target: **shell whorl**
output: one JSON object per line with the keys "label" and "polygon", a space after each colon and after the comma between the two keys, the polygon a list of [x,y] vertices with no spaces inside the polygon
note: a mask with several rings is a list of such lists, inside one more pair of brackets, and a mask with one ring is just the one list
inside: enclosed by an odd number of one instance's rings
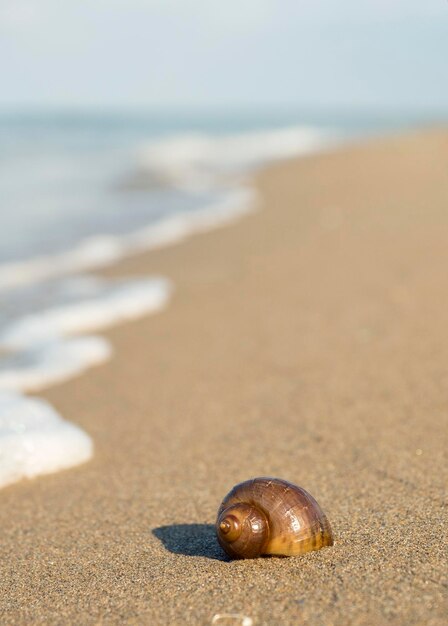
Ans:
{"label": "shell whorl", "polygon": [[226,507],[219,509],[216,525],[217,536],[220,544],[230,557],[235,558],[253,558],[262,554],[269,537],[269,528],[267,518],[263,511],[249,503],[239,502],[235,502]]}
{"label": "shell whorl", "polygon": [[314,498],[302,488],[280,479],[263,477],[246,481],[235,486],[224,499],[219,509],[216,525],[216,530],[219,543],[231,558],[252,558],[263,555],[293,556],[334,544],[330,525],[325,515]]}

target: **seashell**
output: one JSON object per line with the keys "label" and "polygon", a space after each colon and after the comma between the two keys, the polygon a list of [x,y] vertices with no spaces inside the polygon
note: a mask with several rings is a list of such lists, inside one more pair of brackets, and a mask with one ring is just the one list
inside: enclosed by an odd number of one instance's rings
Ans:
{"label": "seashell", "polygon": [[219,544],[231,558],[254,558],[264,555],[293,556],[333,545],[333,535],[329,521],[314,498],[302,488],[282,479],[263,477],[259,477],[237,484],[225,497],[219,509],[216,524],[216,531]]}

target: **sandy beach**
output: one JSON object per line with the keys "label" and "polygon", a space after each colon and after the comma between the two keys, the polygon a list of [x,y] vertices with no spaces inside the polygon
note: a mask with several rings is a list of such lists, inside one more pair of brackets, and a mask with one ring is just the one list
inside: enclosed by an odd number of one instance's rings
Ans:
{"label": "sandy beach", "polygon": [[[42,393],[62,415],[88,432],[96,443],[94,460],[75,469],[17,484],[0,491],[0,623],[5,624],[89,624],[210,625],[215,614],[230,613],[252,618],[254,626],[301,625],[445,625],[448,612],[447,543],[448,357],[448,132],[436,130],[388,138],[271,166],[256,176],[261,209],[233,226],[198,235],[178,245],[129,259],[104,273],[109,276],[167,275],[176,287],[167,310],[104,333],[112,342],[116,358],[87,374]],[[220,500],[235,483],[257,475],[275,475],[301,485],[317,499],[333,525],[335,546],[291,559],[271,558],[229,562],[215,540],[213,525]],[[218,626],[240,626],[242,619],[217,621]]]}

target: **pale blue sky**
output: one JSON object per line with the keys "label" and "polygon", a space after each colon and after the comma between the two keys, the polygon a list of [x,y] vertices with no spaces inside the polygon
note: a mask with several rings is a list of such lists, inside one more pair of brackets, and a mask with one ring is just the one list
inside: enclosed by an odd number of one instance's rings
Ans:
{"label": "pale blue sky", "polygon": [[73,106],[217,106],[274,105],[372,107],[401,109],[448,108],[448,0],[83,0],[0,0],[0,106],[30,105]]}

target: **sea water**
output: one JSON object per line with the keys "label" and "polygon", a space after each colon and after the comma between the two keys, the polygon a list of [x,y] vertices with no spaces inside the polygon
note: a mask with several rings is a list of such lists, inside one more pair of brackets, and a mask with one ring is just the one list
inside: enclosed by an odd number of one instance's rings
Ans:
{"label": "sea water", "polygon": [[307,116],[294,113],[261,114],[254,111],[242,114],[132,113],[121,114],[41,112],[0,113],[0,487],[87,461],[93,453],[93,443],[88,434],[66,420],[44,400],[26,396],[78,375],[112,357],[112,345],[97,331],[165,308],[175,287],[166,277],[154,276],[108,281],[92,273],[129,255],[178,242],[192,234],[228,224],[257,209],[260,202],[250,184],[250,173],[261,164],[330,148],[342,140],[376,129],[399,126],[399,121],[352,117]]}

